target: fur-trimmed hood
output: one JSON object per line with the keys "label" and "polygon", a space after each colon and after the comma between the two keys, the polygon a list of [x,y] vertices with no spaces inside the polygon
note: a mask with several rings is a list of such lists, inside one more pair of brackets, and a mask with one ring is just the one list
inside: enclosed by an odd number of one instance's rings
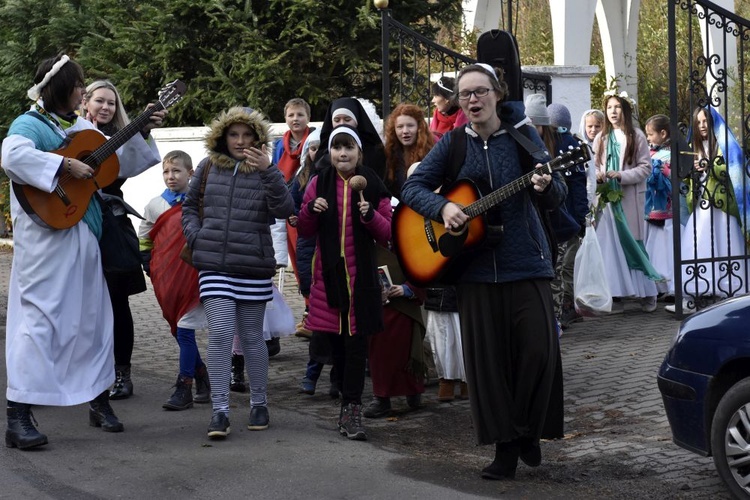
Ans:
{"label": "fur-trimmed hood", "polygon": [[[209,158],[215,167],[233,169],[238,161],[229,156],[224,135],[229,126],[235,123],[242,123],[248,125],[258,137],[258,147],[264,144],[270,148],[270,124],[263,114],[250,108],[237,106],[224,111],[211,123],[209,131],[205,138],[205,143]],[[257,170],[246,162],[241,162],[240,171],[250,173]]]}

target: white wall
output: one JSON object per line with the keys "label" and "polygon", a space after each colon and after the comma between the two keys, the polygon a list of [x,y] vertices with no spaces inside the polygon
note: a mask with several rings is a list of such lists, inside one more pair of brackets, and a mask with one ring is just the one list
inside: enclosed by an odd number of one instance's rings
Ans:
{"label": "white wall", "polygon": [[[178,127],[176,128],[158,128],[152,130],[152,135],[156,141],[159,151],[162,156],[173,150],[182,150],[189,154],[193,162],[194,169],[206,156],[206,151],[204,145],[204,139],[209,127]],[[162,175],[161,164],[157,164],[141,174],[128,180],[123,187],[125,201],[141,214],[149,201],[163,192],[165,187]],[[271,135],[275,138],[280,136],[287,130],[286,123],[274,123],[271,128]],[[139,218],[131,217],[137,229],[139,222]],[[321,128],[322,122],[315,122],[309,125]]]}

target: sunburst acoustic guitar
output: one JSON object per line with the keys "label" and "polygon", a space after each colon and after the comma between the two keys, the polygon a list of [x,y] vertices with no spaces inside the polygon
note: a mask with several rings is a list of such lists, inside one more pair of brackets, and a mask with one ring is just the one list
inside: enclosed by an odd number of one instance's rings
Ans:
{"label": "sunburst acoustic guitar", "polygon": [[147,124],[152,114],[172,106],[184,95],[187,86],[182,82],[176,79],[161,90],[157,102],[108,139],[96,130],[83,130],[69,136],[61,148],[52,152],[63,157],[75,158],[85,163],[94,169],[93,177],[88,179],[77,179],[65,172],[60,175],[57,185],[52,192],[47,192],[29,185],[13,183],[14,193],[25,212],[38,224],[53,229],[66,229],[72,227],[82,219],[92,196],[98,189],[108,186],[117,179],[119,172],[119,160],[114,153]]}
{"label": "sunburst acoustic guitar", "polygon": [[569,169],[590,159],[588,146],[580,145],[555,158],[541,167],[518,178],[483,197],[473,182],[465,179],[455,182],[445,194],[446,198],[462,207],[469,220],[464,226],[455,230],[446,230],[443,223],[426,218],[402,203],[397,206],[393,216],[392,233],[395,251],[403,270],[410,282],[418,286],[426,286],[439,280],[463,254],[482,245],[487,233],[486,223],[482,215],[512,195],[530,186],[533,174],[542,172],[548,174]]}

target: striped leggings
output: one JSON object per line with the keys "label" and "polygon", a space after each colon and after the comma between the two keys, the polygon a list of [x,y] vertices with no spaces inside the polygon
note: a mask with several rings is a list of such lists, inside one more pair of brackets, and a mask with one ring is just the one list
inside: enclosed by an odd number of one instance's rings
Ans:
{"label": "striped leggings", "polygon": [[209,297],[204,300],[204,307],[209,327],[209,336],[207,356],[208,371],[211,382],[211,389],[213,412],[229,414],[229,392],[231,373],[231,362],[233,338],[236,332],[240,339],[251,392],[251,406],[266,406],[267,402],[266,396],[268,373],[268,351],[263,335],[263,325],[266,303],[239,301],[224,297]]}

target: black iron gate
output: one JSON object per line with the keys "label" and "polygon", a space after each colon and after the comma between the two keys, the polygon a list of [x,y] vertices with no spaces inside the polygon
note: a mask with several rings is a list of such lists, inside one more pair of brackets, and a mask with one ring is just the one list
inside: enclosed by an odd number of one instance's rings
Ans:
{"label": "black iron gate", "polygon": [[[669,0],[669,42],[671,137],[683,136],[689,145],[680,152],[677,141],[672,141],[672,171],[675,273],[675,296],[678,316],[683,315],[682,298],[685,302],[685,310],[703,307],[720,299],[748,293],[750,266],[748,243],[750,216],[750,147],[750,116],[747,109],[750,104],[750,71],[744,54],[750,54],[750,22],[706,0]],[[703,140],[699,127],[695,125],[694,115],[714,123],[715,134],[708,134],[708,140]]]}
{"label": "black iron gate", "polygon": [[[476,62],[476,60],[439,45],[392,18],[390,9],[382,9],[382,93],[383,117],[385,121],[394,104],[405,102],[423,107],[426,116],[432,116],[431,103],[431,78],[435,79],[445,76],[452,76],[458,73],[461,67]],[[523,72],[522,76],[524,89],[533,93],[545,93],[547,102],[551,102],[551,80],[549,76]]]}

